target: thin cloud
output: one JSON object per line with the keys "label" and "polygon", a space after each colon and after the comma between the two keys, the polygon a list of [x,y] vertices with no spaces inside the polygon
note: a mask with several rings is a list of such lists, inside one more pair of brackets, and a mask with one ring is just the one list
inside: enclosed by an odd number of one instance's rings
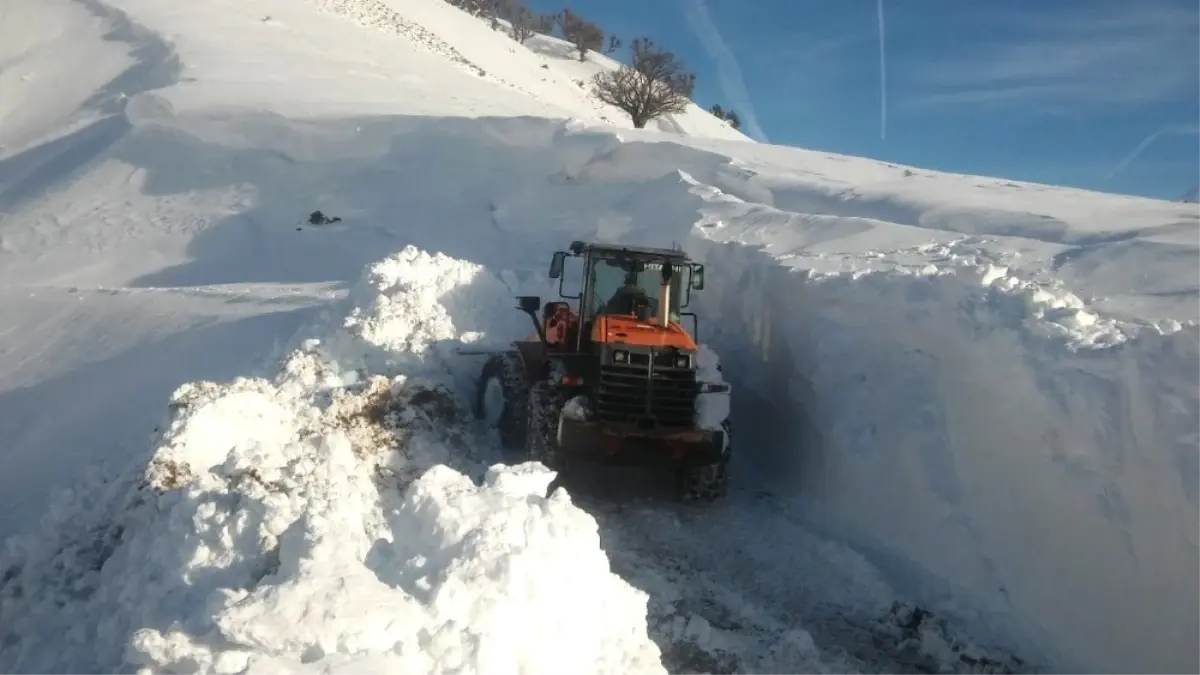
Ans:
{"label": "thin cloud", "polygon": [[[1194,93],[1200,73],[1194,54],[1200,47],[1195,29],[1200,16],[1195,10],[1173,6],[1156,6],[1149,0],[1132,3],[1096,3],[1068,10],[1052,9],[1031,13],[988,14],[985,6],[975,18],[983,38],[968,53],[940,53],[935,61],[913,65],[917,93],[904,102],[905,109],[924,109],[943,106],[1027,106],[1035,111],[1095,106],[1137,105],[1174,100]],[[998,41],[996,35],[1015,35],[1012,40]]]}
{"label": "thin cloud", "polygon": [[831,35],[827,33],[810,33],[794,32],[789,35],[787,44],[770,47],[761,51],[757,56],[761,60],[773,63],[785,62],[802,64],[807,70],[823,65],[827,60],[848,58],[842,53],[851,50],[864,50],[877,43],[880,35],[876,26],[868,30],[865,29]]}
{"label": "thin cloud", "polygon": [[738,60],[726,43],[712,20],[705,0],[683,0],[684,13],[690,28],[717,67],[717,79],[723,94],[745,123],[748,135],[761,142],[768,142],[768,138],[758,122],[753,105],[744,81]]}
{"label": "thin cloud", "polygon": [[1123,170],[1138,157],[1151,145],[1160,138],[1167,136],[1192,135],[1200,134],[1200,126],[1192,125],[1172,125],[1162,127],[1146,137],[1112,169],[1108,173],[1104,179],[1110,180]]}

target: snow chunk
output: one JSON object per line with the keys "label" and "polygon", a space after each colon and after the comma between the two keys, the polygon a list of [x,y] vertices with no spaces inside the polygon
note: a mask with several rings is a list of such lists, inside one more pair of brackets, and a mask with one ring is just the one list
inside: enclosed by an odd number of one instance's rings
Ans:
{"label": "snow chunk", "polygon": [[1140,329],[1134,326],[1123,326],[1115,321],[1101,318],[1098,314],[1089,310],[1083,300],[1057,283],[1040,283],[1033,280],[1018,278],[1005,266],[987,265],[978,269],[982,285],[1003,296],[1019,301],[1033,330],[1045,336],[1063,340],[1071,350],[1109,347],[1124,343]]}
{"label": "snow chunk", "polygon": [[176,416],[168,433],[168,441],[158,452],[150,466],[149,478],[152,485],[169,489],[175,487],[178,472],[189,474],[207,471],[243,456],[264,460],[257,448],[278,446],[296,433],[296,410],[265,381],[240,379],[226,387],[207,382],[185,384],[176,392],[170,405],[174,410],[186,410],[186,414]]}

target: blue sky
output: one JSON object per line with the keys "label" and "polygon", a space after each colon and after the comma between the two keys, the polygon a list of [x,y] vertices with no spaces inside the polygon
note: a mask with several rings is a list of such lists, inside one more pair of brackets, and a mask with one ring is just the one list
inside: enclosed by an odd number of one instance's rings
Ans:
{"label": "blue sky", "polygon": [[740,113],[744,131],[769,142],[858,155],[924,167],[1173,199],[1200,185],[1200,2],[1185,0],[882,0],[886,97],[881,97],[878,0],[529,0],[535,10],[550,13],[567,5],[625,39],[644,35],[677,54],[699,77],[694,98],[703,106],[719,103]]}

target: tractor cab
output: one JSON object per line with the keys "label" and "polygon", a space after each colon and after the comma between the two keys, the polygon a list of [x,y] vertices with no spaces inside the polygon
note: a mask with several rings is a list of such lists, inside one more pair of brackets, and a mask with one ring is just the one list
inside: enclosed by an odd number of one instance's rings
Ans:
{"label": "tractor cab", "polygon": [[[575,241],[568,251],[555,252],[548,275],[559,280],[560,298],[577,301],[574,307],[567,301],[548,301],[542,309],[541,322],[547,345],[556,351],[587,352],[597,343],[624,342],[648,342],[661,346],[673,344],[695,349],[694,338],[679,325],[683,316],[691,317],[694,335],[696,324],[696,315],[682,311],[689,305],[691,291],[704,289],[703,265],[691,263],[682,250],[591,244]],[[583,258],[582,277],[578,294],[568,294],[563,290],[565,265],[567,257]]]}

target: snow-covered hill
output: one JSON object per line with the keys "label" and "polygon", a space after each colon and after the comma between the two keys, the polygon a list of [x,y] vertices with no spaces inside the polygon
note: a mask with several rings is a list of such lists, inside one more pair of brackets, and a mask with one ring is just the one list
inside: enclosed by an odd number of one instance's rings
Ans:
{"label": "snow-covered hill", "polygon": [[[752,142],[699,109],[640,131],[574,82],[612,63],[600,56],[582,65],[551,37],[521,45],[440,0],[81,0],[15,0],[0,5],[0,531],[0,670],[28,672],[124,669],[346,671],[394,669],[551,672],[992,670],[1193,671],[1197,668],[1197,498],[1200,356],[1196,206],[935,172]],[[499,466],[494,441],[463,412],[478,361],[451,353],[456,344],[498,344],[528,329],[507,298],[521,292],[553,294],[544,277],[549,254],[575,237],[684,247],[708,266],[709,287],[695,298],[702,340],[718,352],[734,388],[737,461],[730,500],[698,511],[638,495],[544,494],[551,476],[536,465]],[[317,227],[304,219],[316,209],[342,220]]]}

